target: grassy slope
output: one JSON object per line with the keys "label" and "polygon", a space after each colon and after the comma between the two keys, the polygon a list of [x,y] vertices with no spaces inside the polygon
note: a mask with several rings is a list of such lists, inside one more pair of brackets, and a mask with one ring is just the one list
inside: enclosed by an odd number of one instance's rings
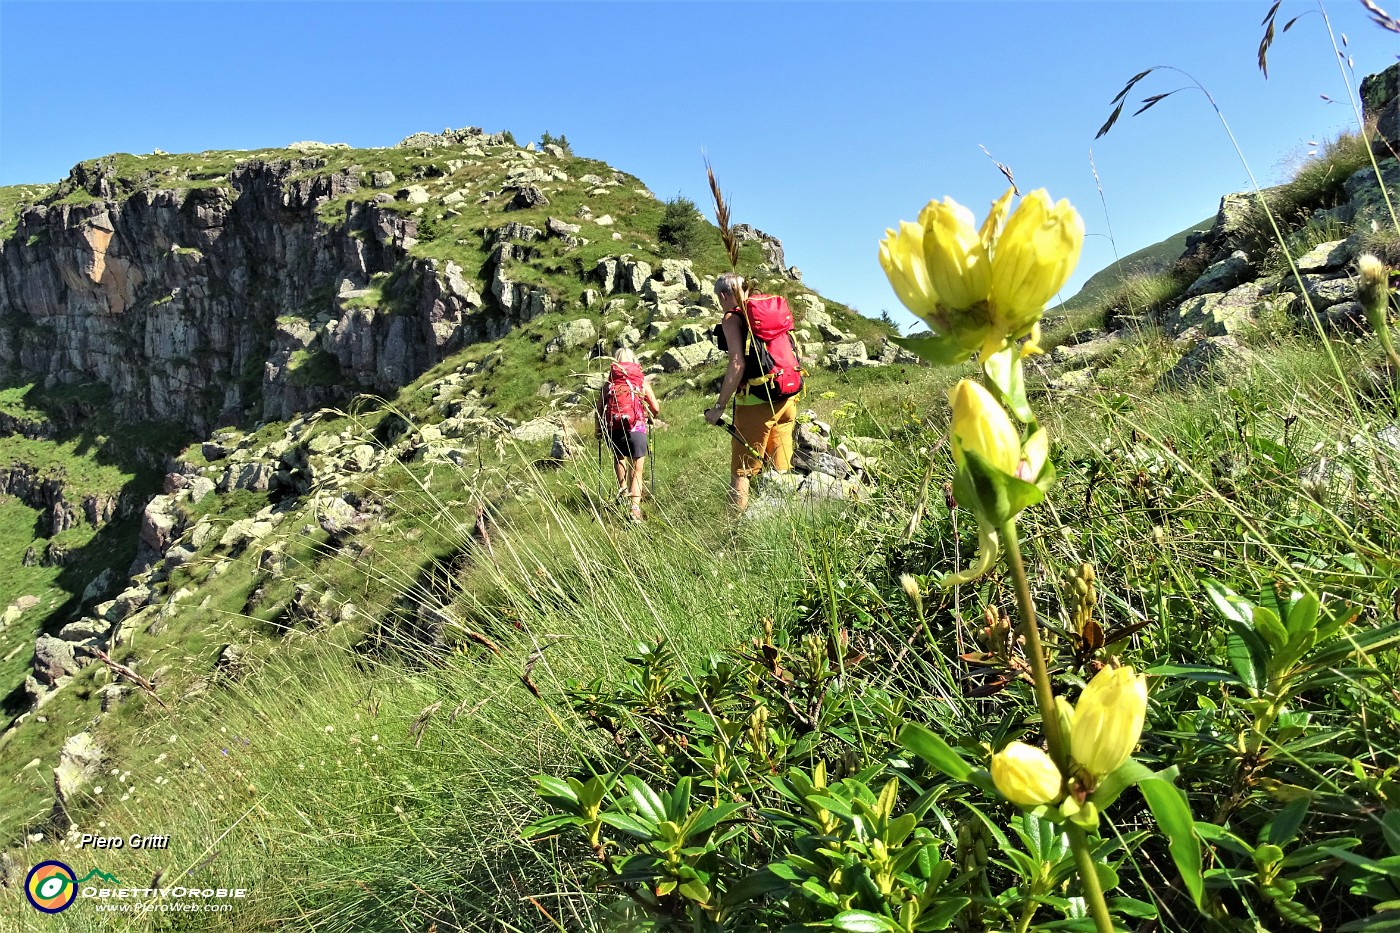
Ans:
{"label": "grassy slope", "polygon": [[[308,164],[291,182],[354,166],[366,184],[359,192],[321,204],[317,213],[327,225],[341,221],[349,199],[367,200],[379,193],[368,184],[372,172],[394,172],[391,194],[411,184],[425,185],[434,200],[421,208],[395,201],[390,208],[417,213],[423,228],[412,256],[456,260],[468,277],[480,279],[489,246],[489,231],[511,221],[543,228],[549,216],[581,223],[590,242],[568,252],[558,240],[536,241],[538,259],[511,265],[512,278],[548,286],[560,306],[496,342],[468,347],[403,392],[397,402],[417,422],[432,424],[442,417],[433,402],[435,378],[499,350],[501,361],[484,387],[491,413],[526,419],[545,413],[547,402],[536,393],[542,381],[575,386],[581,373],[602,367],[567,353],[544,356],[543,347],[564,321],[590,316],[604,333],[604,319],[580,306],[582,291],[597,284],[586,278],[601,257],[626,252],[656,265],[663,256],[654,236],[664,208],[632,175],[590,197],[576,181],[543,183],[552,204],[533,210],[504,212],[509,193],[499,194],[507,169],[531,158],[538,167],[563,167],[573,180],[589,173],[613,180],[615,170],[600,161],[527,154],[513,146],[489,147],[486,156],[472,156],[465,148],[337,150],[306,155],[282,150],[143,155],[118,154],[84,162],[64,184],[0,188],[0,233],[11,233],[20,208],[31,203],[78,203],[92,198],[73,182],[80,174],[107,171],[119,197],[150,186],[187,190],[228,184],[235,167],[251,159],[307,160]],[[255,657],[276,651],[256,637],[293,588],[290,580],[268,588],[263,612],[244,612],[257,575],[242,568],[213,581],[207,577],[211,561],[178,570],[169,589],[197,588],[199,609],[185,607],[158,638],[141,637],[118,660],[141,659],[146,670],[170,667],[170,677],[187,686],[225,643],[248,643]],[[99,533],[86,525],[59,536],[78,556],[70,568],[17,568],[0,579],[5,602],[33,592],[44,601],[0,634],[0,687],[15,690],[29,669],[29,646],[38,631],[54,631],[71,618],[81,589],[107,566],[123,572],[135,553],[134,519]],[[34,440],[16,436],[0,438],[0,464],[22,463],[67,481],[71,497],[120,491],[147,496],[157,491],[154,470],[138,467],[127,449],[143,431]],[[51,762],[62,739],[79,730],[96,712],[96,690],[108,681],[106,670],[88,667],[46,712],[47,723],[31,723],[0,741],[0,759],[18,769],[35,758]],[[100,387],[62,387],[47,391],[12,378],[0,392],[0,411],[36,423],[76,401],[100,407],[106,398]],[[14,783],[0,783],[0,827],[31,826],[47,810],[51,796],[49,764],[16,772]],[[376,592],[378,603],[368,611],[386,613],[395,588],[411,584],[418,565],[438,555],[426,541],[403,555],[403,575],[362,586],[363,568],[348,565],[314,570],[325,577],[324,586]],[[36,533],[33,509],[7,502],[0,525],[0,546],[21,557],[30,546],[41,554],[47,542]],[[267,506],[267,497],[243,493],[203,507],[223,526]],[[706,223],[693,258],[697,272],[712,275],[728,267],[716,228]],[[877,341],[888,330],[831,301],[828,306],[837,323],[860,337]],[[336,375],[310,356],[299,376],[319,382]],[[604,227],[573,216],[586,203],[596,218],[611,214],[615,223]],[[751,269],[761,260],[757,244],[743,245],[742,266]],[[696,440],[677,435],[675,457],[686,457]],[[203,465],[197,443],[179,456],[186,462]],[[113,745],[128,745],[129,734],[112,722]],[[450,209],[440,200],[454,190],[469,195]],[[393,312],[397,298],[376,296],[367,300]],[[806,290],[775,280],[767,285],[794,294]],[[638,348],[657,353],[666,346],[664,338]],[[268,439],[282,435],[276,423],[259,432]],[[659,377],[660,392],[684,377]],[[662,474],[672,466],[663,442]],[[496,192],[487,204],[476,203],[482,192]],[[372,431],[379,416],[371,416],[361,427]],[[316,544],[307,538],[295,555]]]}
{"label": "grassy slope", "polygon": [[[597,746],[562,703],[567,680],[611,673],[632,643],[664,634],[692,659],[750,636],[765,616],[791,626],[802,594],[833,570],[845,580],[859,557],[897,534],[915,500],[922,446],[935,446],[942,392],[953,373],[913,370],[824,377],[810,399],[826,417],[894,438],[879,508],[733,526],[722,515],[722,439],[694,419],[672,414],[675,426],[659,437],[658,495],[643,532],[593,515],[594,464],[588,457],[558,472],[539,474],[509,455],[498,466],[426,475],[411,468],[378,479],[392,487],[399,516],[374,537],[383,558],[356,565],[342,555],[316,557],[314,539],[304,543],[297,577],[348,592],[374,615],[418,590],[417,566],[430,556],[469,555],[450,604],[459,651],[429,665],[351,652],[347,630],[293,631],[277,641],[243,627],[239,612],[255,574],[242,564],[199,591],[209,604],[179,616],[159,642],[142,645],[152,664],[172,664],[178,672],[161,692],[176,707],[169,714],[138,696],[107,722],[117,774],[83,809],[113,832],[147,831],[156,808],[176,842],[168,853],[117,853],[101,859],[104,869],[139,878],[192,865],[234,824],[201,879],[296,894],[260,899],[206,929],[252,929],[276,919],[330,930],[389,929],[400,919],[451,917],[466,928],[531,927],[540,919],[529,894],[575,929],[600,926],[599,901],[569,896],[573,869],[514,839],[535,808],[527,776]],[[1234,389],[1145,397],[1129,410],[1041,403],[1053,431],[1066,440],[1056,456],[1064,476],[1054,500],[1079,532],[1062,538],[1044,513],[1031,516],[1027,536],[1036,558],[1059,566],[1091,553],[1108,591],[1128,600],[1104,619],[1131,618],[1133,600],[1154,592],[1174,602],[1190,594],[1201,564],[1220,566],[1222,546],[1264,579],[1279,569],[1230,543],[1235,525],[1214,483],[1171,499],[1170,546],[1160,554],[1146,550],[1128,478],[1099,485],[1103,505],[1082,508],[1087,465],[1139,438],[1173,438],[1191,470],[1204,471],[1248,436],[1218,429],[1248,410],[1252,434],[1274,435],[1266,412],[1288,406],[1305,413],[1291,431],[1293,450],[1358,426],[1346,394],[1318,348],[1289,339],[1276,343],[1265,366]],[[1273,513],[1249,512],[1271,538],[1299,514],[1315,517],[1301,552],[1335,554],[1342,526],[1313,508],[1276,465],[1260,461],[1237,484],[1276,504]],[[231,638],[259,657],[254,677],[180,701],[182,685],[206,669],[213,650]],[[525,494],[505,510],[490,556],[460,527],[471,501],[509,483],[522,483]],[[1179,609],[1153,646],[1165,656],[1195,642]],[[82,720],[72,701],[82,689],[57,699],[51,716],[67,729]],[[1384,590],[1397,569],[1373,565],[1376,578],[1352,580],[1362,594]],[[519,676],[537,646],[548,645],[532,676],[542,700],[523,689]],[[1117,385],[1145,384],[1170,361],[1160,357]],[[946,544],[923,565],[936,572],[952,559]],[[106,928],[92,916],[73,914],[75,929]],[[496,658],[465,633],[489,637],[503,653]],[[45,843],[29,856],[77,857]],[[700,408],[702,398],[681,398],[671,408]],[[935,460],[935,488],[947,473],[941,457]],[[429,712],[421,744],[411,728]],[[1318,572],[1350,575],[1343,561]]]}
{"label": "grassy slope", "polygon": [[1058,310],[1070,316],[1091,307],[1108,295],[1130,275],[1136,272],[1156,272],[1164,270],[1183,254],[1188,234],[1210,228],[1216,219],[1211,216],[1160,241],[1133,252],[1090,276],[1076,294],[1064,302]]}
{"label": "grassy slope", "polygon": [[[482,464],[456,470],[405,464],[367,482],[395,504],[365,556],[325,551],[320,531],[301,535],[299,517],[283,525],[294,573],[266,581],[244,560],[211,578],[214,561],[199,562],[176,582],[199,588],[165,631],[138,644],[145,669],[172,668],[159,689],[171,712],[137,695],[104,722],[115,773],[82,803],[80,822],[114,833],[169,831],[171,851],[114,853],[100,863],[124,879],[195,870],[200,883],[249,885],[259,896],[228,916],[167,919],[167,928],[251,930],[276,922],[334,930],[414,928],[447,919],[465,929],[543,929],[545,908],[570,928],[602,928],[604,900],[575,892],[584,881],[571,859],[517,841],[520,828],[540,811],[526,779],[605,748],[569,711],[563,695],[570,679],[616,673],[631,643],[664,634],[691,660],[754,635],[766,617],[793,626],[812,587],[830,593],[830,623],[862,624],[845,587],[871,581],[887,592],[900,568],[934,578],[972,550],[968,529],[952,536],[936,494],[950,471],[941,451],[943,395],[957,372],[890,369],[818,375],[806,401],[841,431],[889,440],[877,504],[756,523],[732,523],[723,513],[723,438],[694,417],[709,396],[689,394],[665,402],[671,429],[657,436],[657,495],[645,530],[624,527],[589,493],[599,482],[591,455],[558,471],[538,473],[529,465],[537,450],[485,452]],[[1376,603],[1400,574],[1381,545],[1400,525],[1393,486],[1362,523],[1335,501],[1319,506],[1298,490],[1299,459],[1315,445],[1378,429],[1396,402],[1362,378],[1377,366],[1372,348],[1339,348],[1345,382],[1316,344],[1275,335],[1255,368],[1227,386],[1158,395],[1150,388],[1177,352],[1148,336],[1123,351],[1100,379],[1113,391],[1081,400],[1040,400],[1037,405],[1060,443],[1054,455],[1062,477],[1049,508],[1028,514],[1026,537],[1035,560],[1055,569],[1091,559],[1101,570],[1106,626],[1157,613],[1161,627],[1132,650],[1200,661],[1205,614],[1193,603],[1202,566],[1255,582],[1303,572],[1359,603]],[[456,586],[444,600],[454,652],[439,659],[367,655],[350,647],[368,623],[275,634],[245,605],[256,583],[268,583],[267,604],[301,580],[351,599],[373,620],[425,599],[420,566],[456,556]],[[90,667],[49,709],[50,727],[4,752],[14,762],[86,722],[103,672]],[[951,638],[959,614],[1005,603],[1005,581],[994,578],[966,593],[966,611],[940,596],[931,610],[941,637]],[[253,675],[194,693],[219,646],[231,640],[248,648]],[[43,769],[27,769],[0,801],[11,814],[43,811]],[[887,603],[864,634],[873,646],[908,640],[908,611]],[[500,504],[491,552],[475,542],[468,528],[478,501]],[[397,402],[427,420],[431,374]],[[1145,474],[1124,456],[1147,453],[1180,465],[1168,475]],[[925,506],[930,516],[909,548],[897,548],[910,512]],[[263,502],[249,495],[223,505],[220,522],[254,512]],[[872,677],[883,685],[908,683],[910,661]],[[78,859],[72,851],[45,841],[25,856]],[[73,929],[109,929],[97,915],[71,912]],[[377,416],[340,424],[369,438]],[[532,670],[539,699],[524,688],[521,675],[545,644]],[[523,385],[502,392],[507,411],[524,402]],[[25,908],[0,900],[0,916],[30,917]],[[1167,546],[1151,546],[1153,524],[1166,527]],[[947,711],[915,709],[913,719],[947,718]]]}

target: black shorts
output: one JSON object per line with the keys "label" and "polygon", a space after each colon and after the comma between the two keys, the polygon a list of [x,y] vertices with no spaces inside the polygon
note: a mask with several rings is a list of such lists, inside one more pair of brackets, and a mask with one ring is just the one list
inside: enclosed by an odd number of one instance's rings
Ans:
{"label": "black shorts", "polygon": [[629,431],[623,427],[613,428],[605,437],[608,448],[616,458],[622,458],[639,459],[647,455],[647,432],[643,430]]}

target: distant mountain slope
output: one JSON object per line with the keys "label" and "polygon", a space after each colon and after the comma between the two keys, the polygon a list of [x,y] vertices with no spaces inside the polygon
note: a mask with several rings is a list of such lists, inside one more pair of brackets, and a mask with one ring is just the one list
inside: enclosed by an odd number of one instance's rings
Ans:
{"label": "distant mountain slope", "polygon": [[1154,272],[1164,270],[1185,252],[1187,236],[1192,232],[1212,228],[1216,215],[1212,215],[1158,242],[1131,253],[1097,272],[1086,281],[1079,292],[1065,302],[1063,308],[1064,312],[1072,312],[1091,306],[1100,298],[1113,290],[1129,275],[1136,272]]}

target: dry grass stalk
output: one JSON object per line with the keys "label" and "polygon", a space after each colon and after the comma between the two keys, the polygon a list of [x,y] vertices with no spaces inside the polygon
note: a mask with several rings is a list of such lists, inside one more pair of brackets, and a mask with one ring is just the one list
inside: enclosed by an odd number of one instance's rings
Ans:
{"label": "dry grass stalk", "polygon": [[737,270],[739,259],[739,251],[738,242],[730,227],[730,213],[728,205],[723,196],[707,156],[705,162],[709,183],[716,209],[716,220],[724,247],[732,269]]}
{"label": "dry grass stalk", "polygon": [[152,698],[162,709],[169,710],[169,706],[156,694],[153,682],[143,677],[127,666],[113,660],[103,651],[93,646],[86,646],[85,650],[102,663],[115,674],[133,683]]}
{"label": "dry grass stalk", "polygon": [[1371,0],[1362,0],[1363,5],[1372,14],[1372,18],[1375,23],[1385,29],[1393,32],[1400,33],[1400,21],[1390,15]]}
{"label": "dry grass stalk", "polygon": [[979,147],[1007,180],[1010,185],[1015,196],[1019,197],[1021,193],[1015,181],[1013,172],[1008,166],[996,159],[984,145],[979,145]]}

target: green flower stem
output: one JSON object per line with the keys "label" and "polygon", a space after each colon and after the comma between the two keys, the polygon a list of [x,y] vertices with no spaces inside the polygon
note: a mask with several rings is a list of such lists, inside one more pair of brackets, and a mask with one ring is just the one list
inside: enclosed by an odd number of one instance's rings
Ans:
{"label": "green flower stem", "polygon": [[1055,701],[1036,620],[1035,611],[1021,554],[1014,519],[1005,523],[999,531],[1007,561],[1013,577],[1021,620],[1021,633],[1024,637],[1026,654],[1030,664],[1035,693],[1051,757],[1062,772],[1067,772],[1069,761],[1068,737],[1061,735]]}
{"label": "green flower stem", "polygon": [[1400,371],[1400,353],[1397,352],[1392,340],[1389,327],[1384,320],[1384,312],[1382,312],[1382,325],[1378,330],[1378,336],[1381,344],[1392,366]]}
{"label": "green flower stem", "polygon": [[1114,927],[1097,873],[1086,834],[1083,828],[1072,822],[1066,822],[1066,829],[1081,881],[1086,902],[1093,917],[1099,933],[1113,933]]}
{"label": "green flower stem", "polygon": [[[1014,580],[1026,653],[1030,664],[1035,691],[1050,754],[1062,773],[1068,773],[1070,760],[1067,736],[1062,735],[1028,581],[1014,519],[1001,526],[1000,534],[1008,565]],[[1084,829],[1068,821],[1065,826],[1080,877],[1085,899],[1095,922],[1098,933],[1113,933],[1114,929]]]}
{"label": "green flower stem", "polygon": [[1021,915],[1018,921],[1016,928],[1015,933],[1028,933],[1030,928],[1030,924],[1038,908],[1038,904],[1035,898],[1028,893],[1024,901]]}

